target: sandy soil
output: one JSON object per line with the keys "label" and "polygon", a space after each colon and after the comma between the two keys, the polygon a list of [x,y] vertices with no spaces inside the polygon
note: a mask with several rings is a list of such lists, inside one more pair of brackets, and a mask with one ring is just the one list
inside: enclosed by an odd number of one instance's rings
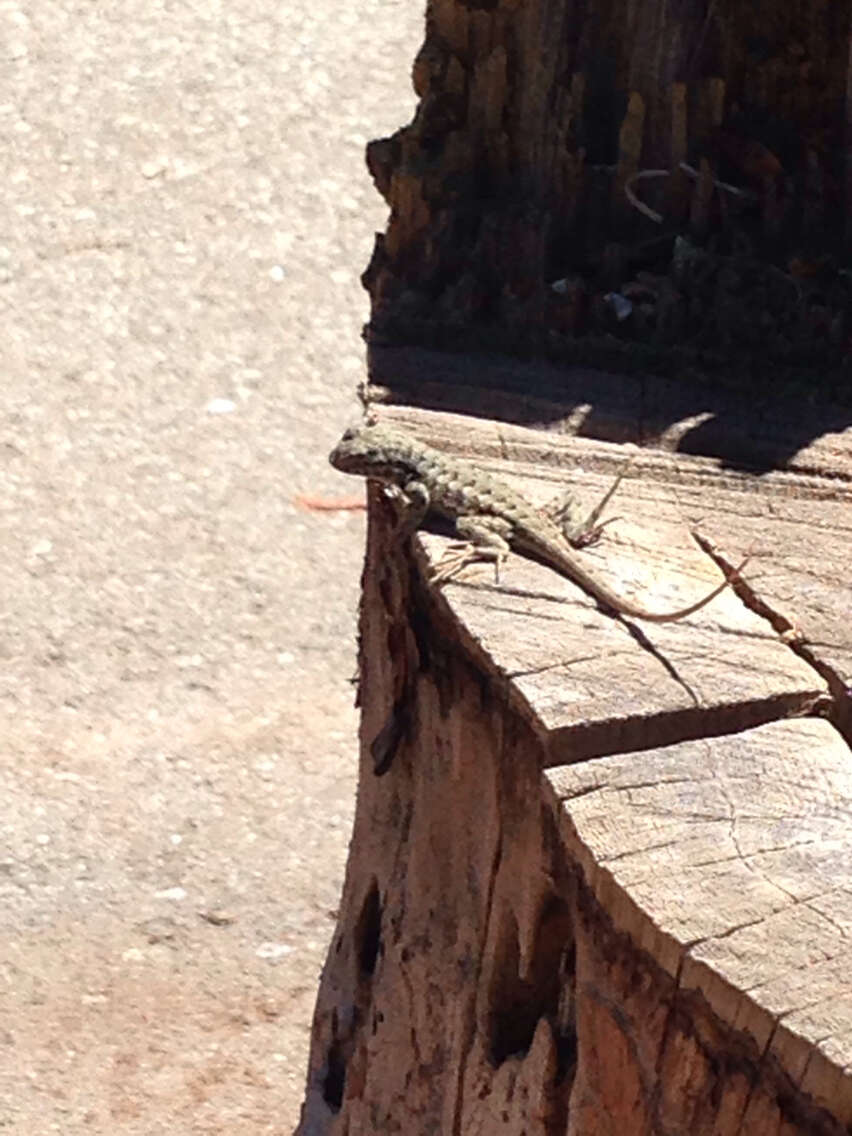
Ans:
{"label": "sandy soil", "polygon": [[0,465],[2,728],[0,1131],[29,1134],[290,1133],[298,1115],[315,987],[338,899],[353,808],[356,727],[351,684],[363,513],[312,511],[299,498],[359,498],[362,488],[329,469],[325,454],[356,407],[366,301],[358,281],[386,212],[363,167],[364,143],[409,120],[414,101],[407,74],[421,35],[422,7],[389,0],[300,4],[253,0],[38,0],[0,3],[3,223],[0,235],[3,401]]}

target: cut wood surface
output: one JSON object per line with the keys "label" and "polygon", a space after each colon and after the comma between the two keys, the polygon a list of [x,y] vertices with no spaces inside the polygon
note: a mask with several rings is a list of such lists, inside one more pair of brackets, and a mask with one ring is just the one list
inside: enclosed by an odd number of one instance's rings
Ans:
{"label": "cut wood surface", "polygon": [[[626,373],[477,353],[456,354],[413,346],[388,347],[375,344],[370,347],[370,381],[365,392],[370,401],[403,404],[549,430],[546,440],[539,434],[518,442],[532,458],[552,463],[561,451],[551,445],[550,432],[621,443],[632,442],[666,452],[679,451],[679,461],[691,455],[708,457],[762,474],[780,468],[791,474],[826,477],[825,492],[837,496],[852,483],[852,409],[824,398],[805,400],[800,391],[719,388],[641,373]],[[481,445],[489,445],[495,434],[479,435]]]}
{"label": "cut wood surface", "polygon": [[[515,679],[512,690],[524,694],[552,733],[577,724],[587,680],[600,715],[616,725],[625,717],[645,718],[659,711],[700,709],[721,715],[734,707],[743,726],[756,702],[763,702],[769,718],[805,710],[829,683],[836,696],[835,713],[846,721],[852,678],[852,575],[846,567],[852,540],[852,492],[845,479],[787,470],[755,475],[724,468],[715,460],[651,449],[631,450],[587,439],[408,408],[388,408],[387,419],[450,452],[472,458],[543,506],[569,488],[588,510],[632,459],[608,511],[619,519],[605,529],[600,543],[579,553],[615,588],[657,609],[681,606],[720,580],[716,560],[730,570],[747,554],[753,556],[736,595],[729,591],[685,621],[660,625],[641,624],[640,637],[631,639],[625,624],[597,611],[593,601],[549,569],[513,556],[499,588],[494,588],[484,567],[445,591],[461,618],[461,632],[481,644],[497,669]],[[833,449],[852,465],[852,430],[836,438]],[[441,552],[439,537],[419,538],[433,562]],[[818,456],[803,454],[800,461],[810,471]],[[649,664],[650,647],[658,648],[656,669]],[[794,652],[778,633],[794,639]],[[609,691],[618,705],[606,704]]]}
{"label": "cut wood surface", "polygon": [[[379,1132],[597,1136],[762,1133],[837,1135],[852,1123],[852,981],[849,977],[852,774],[849,727],[852,589],[841,558],[849,540],[848,483],[813,472],[819,462],[758,475],[727,469],[720,461],[398,406],[385,406],[380,417],[509,481],[542,506],[570,486],[588,510],[632,455],[599,543],[578,553],[612,588],[654,609],[678,607],[704,594],[750,548],[754,556],[740,581],[690,618],[663,626],[615,617],[549,568],[512,554],[496,584],[492,567],[476,565],[440,588],[429,581],[448,537],[428,531],[399,546],[395,506],[377,487],[372,488],[361,629],[362,764],[356,820],[339,920],[318,997],[302,1135]],[[838,452],[849,453],[849,435],[837,438]]]}
{"label": "cut wood surface", "polygon": [[[852,763],[848,746],[827,722],[812,719],[771,723],[731,737],[698,740],[639,754],[610,757],[548,771],[547,779],[562,806],[560,832],[566,852],[582,867],[585,882],[618,931],[624,932],[675,979],[681,993],[697,992],[722,1020],[752,1039],[761,1060],[774,1062],[796,1086],[845,1125],[852,1124],[852,1081],[845,1073],[852,1064],[852,908]],[[776,1131],[758,1126],[745,1109],[743,1132]]]}

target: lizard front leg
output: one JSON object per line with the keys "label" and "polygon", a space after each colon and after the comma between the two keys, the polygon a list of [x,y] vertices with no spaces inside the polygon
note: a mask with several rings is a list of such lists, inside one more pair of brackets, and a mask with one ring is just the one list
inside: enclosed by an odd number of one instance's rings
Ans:
{"label": "lizard front leg", "polygon": [[465,515],[458,518],[455,523],[456,532],[462,540],[451,545],[438,564],[433,579],[435,583],[443,583],[455,576],[471,562],[493,562],[495,570],[495,581],[499,583],[499,566],[507,557],[510,550],[509,540],[512,530],[512,523],[500,517],[488,515]]}
{"label": "lizard front leg", "polygon": [[411,480],[403,487],[393,484],[385,486],[386,495],[396,504],[397,520],[395,535],[396,540],[404,541],[411,537],[420,526],[430,506],[430,496],[427,488],[421,481]]}

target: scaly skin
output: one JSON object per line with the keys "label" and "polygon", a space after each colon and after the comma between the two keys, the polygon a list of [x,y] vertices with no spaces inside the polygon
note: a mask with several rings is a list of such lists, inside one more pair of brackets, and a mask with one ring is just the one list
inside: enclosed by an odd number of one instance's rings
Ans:
{"label": "scaly skin", "polygon": [[[584,566],[557,526],[511,487],[472,465],[423,444],[402,431],[382,424],[350,427],[330,455],[330,463],[340,471],[360,475],[387,486],[394,486],[402,493],[411,512],[405,531],[413,532],[428,512],[449,520],[478,549],[473,558],[501,561],[509,548],[542,561],[563,576],[575,582],[604,607],[627,616],[658,623],[677,621],[694,613],[716,598],[738,575],[745,563],[741,564],[734,575],[693,604],[670,612],[653,612],[620,596]],[[457,566],[468,561],[472,557],[458,557]]]}

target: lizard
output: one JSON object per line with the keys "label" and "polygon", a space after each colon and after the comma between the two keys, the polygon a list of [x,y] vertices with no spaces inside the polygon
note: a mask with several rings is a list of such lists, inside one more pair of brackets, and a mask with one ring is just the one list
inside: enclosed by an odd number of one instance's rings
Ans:
{"label": "lizard", "polygon": [[[497,569],[511,549],[542,563],[574,582],[603,607],[620,615],[657,623],[678,621],[706,606],[737,578],[747,562],[747,557],[724,582],[690,605],[667,612],[652,611],[620,595],[580,560],[570,539],[554,521],[506,483],[471,464],[418,441],[411,434],[387,425],[366,423],[348,428],[328,458],[338,471],[359,475],[390,488],[400,497],[407,514],[400,535],[411,536],[430,512],[451,522],[463,543],[453,546],[457,554],[449,558],[450,567],[442,571],[439,563],[436,581],[446,580],[474,560],[492,561]],[[577,544],[589,542],[578,537]]]}

